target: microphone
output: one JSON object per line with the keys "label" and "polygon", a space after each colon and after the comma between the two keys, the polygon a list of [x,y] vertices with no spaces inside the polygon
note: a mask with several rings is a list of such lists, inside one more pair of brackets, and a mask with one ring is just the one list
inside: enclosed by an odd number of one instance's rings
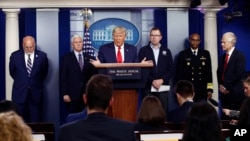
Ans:
{"label": "microphone", "polygon": [[223,109],[219,103],[213,99],[211,98],[208,99],[211,104],[221,109]]}

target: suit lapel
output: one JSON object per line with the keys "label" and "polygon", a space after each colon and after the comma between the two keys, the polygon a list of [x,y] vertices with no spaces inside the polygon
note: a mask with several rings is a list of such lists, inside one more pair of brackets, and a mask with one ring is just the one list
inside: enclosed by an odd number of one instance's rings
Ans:
{"label": "suit lapel", "polygon": [[113,52],[113,55],[110,55],[111,58],[112,56],[111,60],[114,60],[115,64],[117,62],[116,53],[115,47],[113,43],[110,47],[110,53]]}
{"label": "suit lapel", "polygon": [[35,50],[34,55],[34,59],[32,67],[31,76],[32,74],[35,70],[36,70],[38,62],[39,62],[39,56],[37,52]]}
{"label": "suit lapel", "polygon": [[[229,58],[226,70],[227,70],[228,66],[229,67],[235,56],[236,50],[234,49],[230,57]],[[226,54],[224,54],[224,59],[225,61]]]}
{"label": "suit lapel", "polygon": [[122,61],[127,62],[128,62],[129,56],[129,47],[124,44],[124,60]]}
{"label": "suit lapel", "polygon": [[[79,71],[81,71],[81,69],[78,62],[78,57],[77,59],[73,50],[71,53],[71,56],[73,65],[78,67]],[[83,63],[83,65],[84,65],[84,64]]]}
{"label": "suit lapel", "polygon": [[[21,56],[22,54],[21,58],[23,59],[20,59],[21,63],[22,64],[23,64],[24,69],[27,70],[26,64],[25,55],[24,51],[22,51]],[[28,76],[28,72],[26,70],[27,74]]]}

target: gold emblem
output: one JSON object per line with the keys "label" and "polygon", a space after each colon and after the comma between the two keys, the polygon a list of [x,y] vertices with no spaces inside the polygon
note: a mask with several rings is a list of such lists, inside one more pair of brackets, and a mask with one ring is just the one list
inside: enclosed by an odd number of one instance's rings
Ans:
{"label": "gold emblem", "polygon": [[205,64],[205,62],[202,62],[203,67]]}

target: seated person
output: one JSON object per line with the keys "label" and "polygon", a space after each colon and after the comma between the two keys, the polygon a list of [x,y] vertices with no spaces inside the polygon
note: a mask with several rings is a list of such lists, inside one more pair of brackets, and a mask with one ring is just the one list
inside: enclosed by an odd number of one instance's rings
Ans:
{"label": "seated person", "polygon": [[[246,97],[250,97],[250,75],[248,76],[243,80],[243,84],[244,92]],[[226,114],[224,115],[226,115],[232,118],[239,118],[240,112],[241,111],[226,109],[221,110]]]}
{"label": "seated person", "polygon": [[200,101],[202,102],[200,102],[194,103],[192,107],[190,109],[188,113],[187,118],[185,124],[185,128],[182,141],[222,141],[223,139],[221,130],[220,121],[219,117],[214,107],[209,104],[209,103]]}
{"label": "seated person", "polygon": [[8,112],[4,112],[0,113],[0,141],[31,141],[33,140],[32,136],[32,132],[29,126],[26,125],[21,117],[17,115],[14,111],[10,111]]}
{"label": "seated person", "polygon": [[[235,133],[237,129],[238,130],[245,129],[248,131],[250,130],[250,97],[249,97],[245,99],[241,107],[239,112],[239,116],[238,120],[234,120],[236,119],[230,121],[230,129],[231,133]],[[234,134],[230,134],[230,141],[239,141],[237,140],[244,141],[249,141],[250,135],[248,132],[242,136],[234,136]]]}
{"label": "seated person", "polygon": [[[179,102],[180,107],[177,107],[179,108],[172,110],[174,111],[169,112],[167,120],[168,122],[172,122],[176,123],[176,126],[178,126],[179,123],[185,122],[186,117],[188,112],[190,108],[193,104],[194,90],[193,84],[187,80],[180,80],[176,83],[175,87],[175,91],[177,98],[178,104]],[[179,127],[175,127],[177,128]]]}
{"label": "seated person", "polygon": [[87,116],[87,112],[86,107],[83,111],[76,113],[69,114],[66,119],[66,123],[72,122],[75,121],[82,119],[85,119]]}
{"label": "seated person", "polygon": [[17,113],[17,109],[13,102],[9,100],[1,100],[0,103],[0,113],[5,112],[13,111]]}
{"label": "seated person", "polygon": [[249,97],[245,100],[244,101],[240,110],[239,121],[238,120],[238,125],[243,126],[249,126],[250,128],[250,97]]}
{"label": "seated person", "polygon": [[112,80],[109,76],[101,74],[96,74],[91,77],[86,86],[86,94],[83,95],[83,99],[87,109],[87,115],[86,119],[78,120],[79,121],[69,123],[62,126],[60,128],[58,141],[81,141],[79,140],[88,141],[134,141],[136,140],[134,132],[134,127],[132,123],[127,122],[116,119],[111,118],[107,116],[108,109],[112,104],[114,100],[112,96],[113,92],[113,85]]}
{"label": "seated person", "polygon": [[164,123],[166,118],[166,114],[163,108],[159,99],[155,96],[145,96],[142,102],[138,115],[138,121],[135,125],[135,131],[160,131],[167,130],[167,129],[164,125]]}

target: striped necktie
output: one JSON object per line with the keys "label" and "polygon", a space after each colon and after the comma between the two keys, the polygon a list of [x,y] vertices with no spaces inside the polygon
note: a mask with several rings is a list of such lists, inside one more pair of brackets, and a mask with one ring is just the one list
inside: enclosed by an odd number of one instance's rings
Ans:
{"label": "striped necktie", "polygon": [[28,54],[27,67],[26,67],[28,74],[29,78],[31,73],[32,69],[32,65],[31,58],[30,56],[32,55]]}

